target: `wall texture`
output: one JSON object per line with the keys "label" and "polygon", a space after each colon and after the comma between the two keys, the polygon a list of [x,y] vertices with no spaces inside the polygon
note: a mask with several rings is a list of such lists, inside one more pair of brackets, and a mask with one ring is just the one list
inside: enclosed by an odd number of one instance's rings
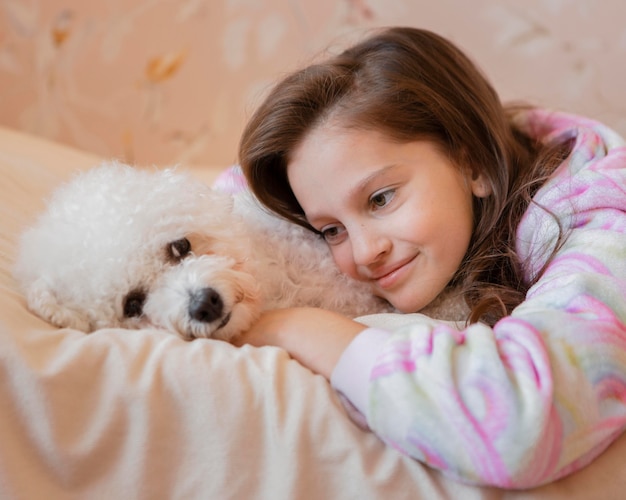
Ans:
{"label": "wall texture", "polygon": [[521,99],[550,107],[586,114],[605,121],[626,136],[626,2],[615,0],[342,0],[0,0],[0,124],[40,134],[106,156],[143,164],[201,163],[226,164],[235,161],[238,138],[245,121],[269,85],[285,72],[305,63],[321,51],[347,43],[372,27],[397,24],[430,28],[454,40],[483,68],[505,100]]}

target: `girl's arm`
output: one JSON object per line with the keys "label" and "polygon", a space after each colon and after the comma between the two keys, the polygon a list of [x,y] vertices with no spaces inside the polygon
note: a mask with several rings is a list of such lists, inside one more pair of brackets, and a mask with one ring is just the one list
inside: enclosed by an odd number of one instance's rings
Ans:
{"label": "girl's arm", "polygon": [[235,344],[240,345],[249,344],[255,346],[262,346],[269,345],[283,348],[295,359],[313,371],[329,379],[342,353],[352,341],[366,326],[336,313],[321,309],[304,307],[268,311],[263,314],[258,322],[247,332],[236,339]]}

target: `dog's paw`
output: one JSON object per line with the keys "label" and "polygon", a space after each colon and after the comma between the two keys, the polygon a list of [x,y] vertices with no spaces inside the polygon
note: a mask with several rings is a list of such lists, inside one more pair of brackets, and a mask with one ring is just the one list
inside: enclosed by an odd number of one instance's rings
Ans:
{"label": "dog's paw", "polygon": [[26,299],[29,310],[46,321],[58,327],[65,328],[71,328],[86,332],[91,332],[91,326],[87,316],[59,301],[56,295],[43,278],[40,278],[31,283],[26,292]]}

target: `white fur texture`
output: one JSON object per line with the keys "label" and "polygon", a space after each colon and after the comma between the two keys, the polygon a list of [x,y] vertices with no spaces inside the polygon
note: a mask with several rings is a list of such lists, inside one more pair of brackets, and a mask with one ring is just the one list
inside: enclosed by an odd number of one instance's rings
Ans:
{"label": "white fur texture", "polygon": [[[15,273],[24,290],[29,308],[42,318],[60,327],[71,327],[87,332],[106,327],[139,328],[153,325],[177,333],[183,338],[210,337],[228,340],[248,328],[264,309],[297,306],[315,306],[336,311],[352,317],[370,313],[392,311],[388,304],[374,297],[366,284],[354,281],[339,273],[324,242],[315,234],[268,214],[247,194],[233,196],[219,192],[174,170],[144,170],[117,163],[106,163],[78,176],[55,192],[46,210],[33,227],[23,234]],[[170,245],[185,238],[190,242],[191,253],[179,259],[179,247]],[[134,297],[134,306],[127,303]]]}

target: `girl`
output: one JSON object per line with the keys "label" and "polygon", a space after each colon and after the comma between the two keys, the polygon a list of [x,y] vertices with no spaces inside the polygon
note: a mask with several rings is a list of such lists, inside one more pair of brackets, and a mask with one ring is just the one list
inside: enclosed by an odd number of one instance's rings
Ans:
{"label": "girl", "polygon": [[326,240],[339,268],[346,274],[371,283],[373,291],[404,313],[417,313],[443,294],[456,294],[467,307],[467,322],[460,327],[419,314],[387,315],[358,322],[318,309],[291,309],[267,312],[240,343],[281,346],[308,368],[326,377],[364,417],[368,426],[388,444],[409,455],[464,481],[522,489],[552,481],[584,466],[605,449],[624,429],[626,418],[626,147],[615,133],[595,121],[539,109],[503,107],[495,91],[468,58],[451,43],[429,31],[395,27],[378,33],[336,56],[293,73],[277,84],[246,126],[240,146],[240,162],[251,189],[273,211],[320,234]]}

